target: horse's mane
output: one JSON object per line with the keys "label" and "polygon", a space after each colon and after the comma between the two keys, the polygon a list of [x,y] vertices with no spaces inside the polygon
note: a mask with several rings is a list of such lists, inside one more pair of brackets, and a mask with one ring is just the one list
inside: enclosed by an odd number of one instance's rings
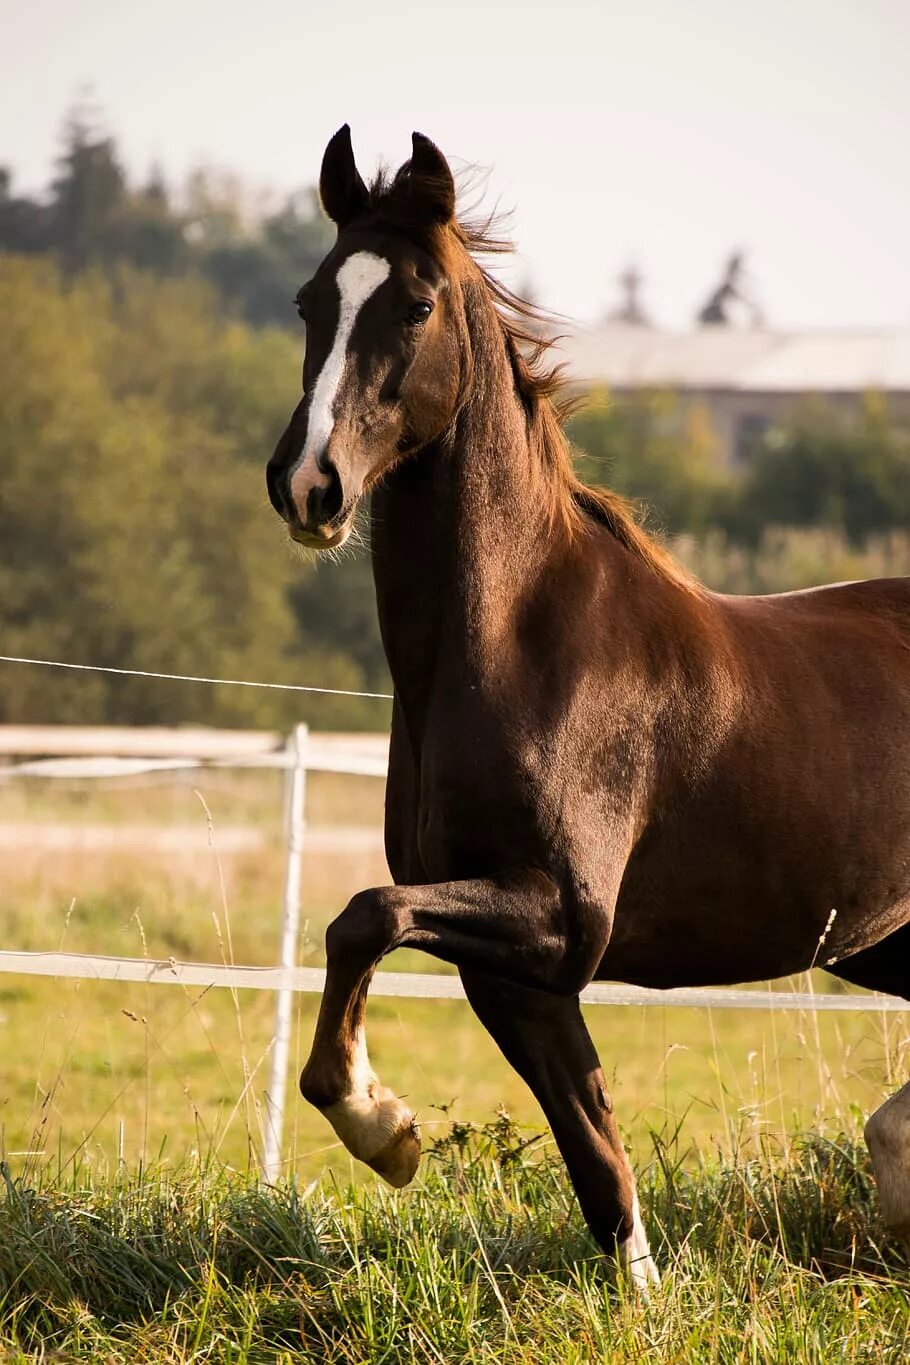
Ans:
{"label": "horse's mane", "polygon": [[606,527],[620,544],[657,574],[695,592],[698,583],[638,521],[642,510],[622,495],[606,488],[583,484],[577,475],[563,423],[586,402],[584,395],[569,392],[563,363],[555,362],[550,354],[559,341],[557,318],[509,288],[483,264],[483,259],[511,254],[515,249],[495,214],[479,220],[460,216],[446,226],[427,225],[418,213],[409,216],[408,162],[393,177],[381,170],[369,187],[368,216],[417,240],[448,273],[458,270],[458,250],[468,257],[484,285],[502,330],[513,371],[516,388],[527,414],[529,441],[537,464],[547,475],[543,489],[551,522],[561,521],[571,533],[577,533],[589,519]]}

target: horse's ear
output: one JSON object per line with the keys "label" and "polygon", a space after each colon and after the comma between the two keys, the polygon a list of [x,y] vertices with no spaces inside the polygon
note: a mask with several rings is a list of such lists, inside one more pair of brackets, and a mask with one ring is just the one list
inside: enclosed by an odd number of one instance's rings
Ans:
{"label": "horse's ear", "polygon": [[422,212],[433,221],[444,224],[449,223],[455,216],[455,184],[451,170],[443,154],[432,141],[417,131],[412,134],[412,155],[409,167],[408,181],[411,200]]}
{"label": "horse's ear", "polygon": [[341,229],[366,209],[369,199],[368,191],[355,165],[349,124],[344,124],[331,138],[325,150],[321,169],[319,191],[323,206],[330,219]]}

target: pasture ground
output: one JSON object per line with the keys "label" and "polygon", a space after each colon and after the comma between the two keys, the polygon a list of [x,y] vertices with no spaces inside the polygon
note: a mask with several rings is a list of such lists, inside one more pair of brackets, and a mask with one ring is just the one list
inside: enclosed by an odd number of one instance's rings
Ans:
{"label": "pasture ground", "polygon": [[758,1365],[902,1362],[910,1349],[907,1267],[882,1240],[864,1154],[847,1139],[768,1145],[760,1155],[683,1167],[660,1144],[640,1179],[646,1218],[664,1278],[647,1305],[638,1301],[589,1240],[557,1160],[504,1118],[473,1135],[454,1128],[431,1150],[423,1179],[405,1195],[337,1185],[260,1187],[251,1179],[200,1166],[127,1173],[100,1184],[84,1169],[17,1182],[7,1172],[0,1246],[0,1348],[6,1361],[204,1362],[389,1362],[587,1365],[591,1362],[753,1362]]}
{"label": "pasture ground", "polygon": [[[6,1196],[0,1254],[0,1336],[9,1357],[73,1359],[224,1360],[560,1360],[903,1360],[910,1318],[905,1267],[881,1236],[859,1134],[863,1118],[908,1074],[908,1032],[904,1017],[595,1007],[587,1015],[646,1194],[647,1214],[669,1281],[647,1310],[631,1302],[595,1257],[546,1141],[517,1158],[512,1150],[542,1125],[539,1110],[462,1002],[373,1000],[369,1013],[370,1050],[380,1075],[418,1108],[427,1145],[442,1141],[411,1192],[392,1196],[340,1150],[325,1122],[290,1091],[286,1147],[289,1186],[263,1192],[250,1174],[259,1142],[274,1000],[270,994],[0,978],[0,1128]],[[7,946],[267,963],[277,958],[283,858],[280,779],[272,774],[220,772],[111,785],[0,783],[0,822],[197,828],[200,846],[182,851],[0,848],[0,925]],[[366,843],[350,852],[305,856],[303,963],[320,963],[323,927],[355,890],[387,879],[381,855]],[[382,797],[378,781],[313,775],[309,783],[308,819],[315,825],[377,826]],[[297,997],[295,1075],[309,1046],[317,1000]],[[258,830],[261,842],[219,851],[219,828]],[[396,969],[443,970],[419,954],[397,954]],[[509,1126],[491,1120],[501,1104],[513,1115]]]}

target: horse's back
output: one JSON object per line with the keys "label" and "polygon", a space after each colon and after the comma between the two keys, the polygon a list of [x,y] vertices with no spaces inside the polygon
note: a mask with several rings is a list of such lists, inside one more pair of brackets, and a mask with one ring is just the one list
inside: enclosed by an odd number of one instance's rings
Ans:
{"label": "horse's back", "polygon": [[889,624],[899,631],[903,629],[910,641],[910,576],[839,582],[774,594],[739,597],[716,595],[715,599],[728,611],[751,614],[757,617],[774,615],[782,622],[804,620],[825,621],[849,629],[852,622],[862,623],[873,628],[881,624]]}
{"label": "horse's back", "polygon": [[[815,709],[819,718],[830,705],[846,707],[845,721],[862,727],[871,720],[891,730],[901,727],[910,684],[910,576],[842,583],[772,595],[748,597],[714,596],[718,617],[731,651],[731,667],[748,703],[755,700],[755,692],[796,715]],[[879,715],[870,715],[877,704]]]}

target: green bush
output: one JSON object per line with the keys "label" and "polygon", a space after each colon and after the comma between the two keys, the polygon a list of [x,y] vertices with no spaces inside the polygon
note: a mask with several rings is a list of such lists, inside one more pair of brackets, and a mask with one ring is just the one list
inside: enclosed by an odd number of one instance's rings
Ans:
{"label": "green bush", "polygon": [[910,431],[890,423],[883,402],[869,394],[857,420],[849,423],[833,422],[823,408],[806,415],[789,430],[773,430],[760,445],[740,487],[730,525],[739,538],[754,542],[768,524],[840,528],[856,545],[892,529],[910,529]]}
{"label": "green bush", "polygon": [[731,492],[731,478],[721,466],[707,408],[696,406],[682,415],[677,397],[668,391],[645,393],[633,399],[612,400],[604,391],[593,392],[568,424],[568,434],[575,450],[578,472],[586,482],[607,485],[648,509],[654,524],[671,532],[689,531],[697,534],[715,523]]}
{"label": "green bush", "polygon": [[[299,346],[290,335],[223,320],[212,291],[199,282],[165,281],[124,269],[112,278],[89,272],[68,286],[46,258],[0,257],[0,467],[4,473],[0,509],[0,618],[5,653],[137,669],[365,689],[364,665],[294,611],[291,599],[314,569],[293,556],[264,492],[264,464],[287,418],[299,380]],[[222,724],[287,725],[299,718],[323,725],[383,726],[389,709],[381,703],[58,673],[0,664],[0,721],[149,722],[205,721]]]}

